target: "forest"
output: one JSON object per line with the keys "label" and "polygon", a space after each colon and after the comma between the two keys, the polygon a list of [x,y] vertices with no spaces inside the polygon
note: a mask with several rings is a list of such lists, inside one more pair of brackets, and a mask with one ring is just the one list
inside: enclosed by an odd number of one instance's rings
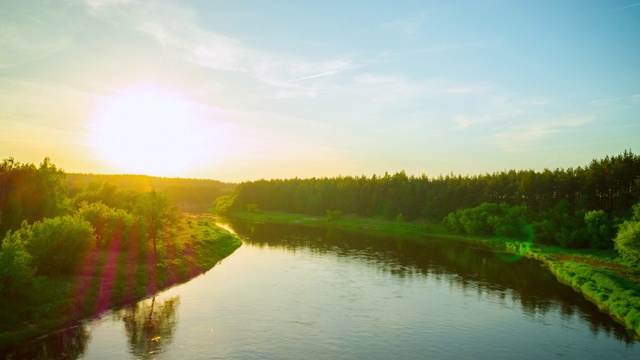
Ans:
{"label": "forest", "polygon": [[139,191],[149,191],[154,189],[166,195],[170,202],[176,205],[181,212],[204,212],[208,210],[214,200],[220,196],[231,193],[237,184],[231,183],[225,183],[217,180],[205,179],[177,178],[156,177],[145,175],[117,175],[93,174],[67,173],[66,180],[70,198],[74,197],[81,191],[85,191],[84,196],[88,196],[85,190],[87,186],[92,187],[94,193],[105,198],[116,189]]}
{"label": "forest", "polygon": [[219,197],[213,205],[217,212],[251,210],[259,210],[318,215],[351,214],[366,217],[381,217],[392,220],[441,222],[452,231],[472,235],[494,235],[516,238],[533,237],[536,242],[570,248],[614,248],[614,237],[620,228],[633,241],[635,215],[640,217],[640,208],[633,206],[640,201],[640,156],[625,150],[622,154],[593,160],[586,166],[574,168],[537,171],[531,170],[511,170],[475,176],[448,175],[431,178],[425,175],[408,177],[405,172],[371,176],[323,178],[258,180],[239,184],[233,194]]}

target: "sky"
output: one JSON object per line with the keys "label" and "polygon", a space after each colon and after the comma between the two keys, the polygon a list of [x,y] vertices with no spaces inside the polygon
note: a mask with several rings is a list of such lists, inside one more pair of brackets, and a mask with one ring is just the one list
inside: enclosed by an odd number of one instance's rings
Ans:
{"label": "sky", "polygon": [[5,0],[0,3],[0,157],[38,164],[46,157],[67,172],[98,173],[144,173],[152,175],[216,179],[231,182],[261,179],[377,175],[402,171],[412,175],[474,175],[506,170],[573,168],[628,150],[640,152],[640,4],[637,0],[525,1],[484,0],[480,1],[319,1],[213,0],[177,1],[94,0],[60,1]]}

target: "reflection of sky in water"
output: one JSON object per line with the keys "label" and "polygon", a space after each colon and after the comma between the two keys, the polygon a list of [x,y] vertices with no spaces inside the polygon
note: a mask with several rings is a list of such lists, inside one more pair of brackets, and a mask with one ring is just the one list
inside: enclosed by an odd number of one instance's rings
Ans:
{"label": "reflection of sky in water", "polygon": [[[169,359],[252,358],[500,358],[536,359],[541,358],[640,358],[640,346],[636,341],[627,346],[624,330],[569,288],[560,284],[536,262],[525,260],[506,263],[493,253],[460,246],[418,245],[405,241],[388,240],[350,234],[327,235],[318,230],[291,229],[295,239],[287,242],[285,234],[275,231],[270,239],[263,227],[256,227],[243,246],[209,272],[185,284],[168,290],[156,297],[157,304],[179,296],[176,308],[176,322],[170,341],[160,342],[160,357]],[[122,319],[108,312],[99,320],[87,323],[91,336],[84,358],[130,358],[129,340]],[[251,230],[235,224],[233,228],[242,237]]]}

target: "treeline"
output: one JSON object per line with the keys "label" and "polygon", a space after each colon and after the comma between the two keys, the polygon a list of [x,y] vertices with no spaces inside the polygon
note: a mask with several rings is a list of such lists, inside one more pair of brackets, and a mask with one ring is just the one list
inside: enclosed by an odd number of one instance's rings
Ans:
{"label": "treeline", "polygon": [[214,200],[222,195],[231,194],[236,184],[207,179],[173,178],[156,177],[144,175],[113,175],[68,173],[66,177],[67,186],[71,197],[75,196],[90,185],[95,191],[110,191],[106,189],[97,189],[103,184],[108,183],[110,187],[114,187],[125,190],[142,191],[149,191],[154,189],[161,192],[183,212],[203,212],[208,210]]}
{"label": "treeline", "polygon": [[68,194],[65,178],[65,172],[53,165],[47,157],[37,168],[34,164],[22,164],[11,158],[3,160],[0,164],[0,237],[4,235],[7,230],[20,228],[21,221],[25,220],[30,223],[48,217],[52,217],[66,213],[69,209]]}
{"label": "treeline", "polygon": [[[609,228],[630,216],[632,206],[640,200],[640,157],[629,150],[619,155],[591,161],[587,166],[574,168],[538,171],[528,170],[512,170],[474,176],[449,175],[432,178],[425,175],[408,177],[405,172],[374,176],[273,180],[262,180],[242,183],[238,185],[232,195],[219,198],[214,205],[218,211],[243,210],[248,208],[315,215],[321,215],[334,211],[368,217],[379,216],[389,219],[395,219],[440,221],[451,213],[474,208],[484,204],[500,204],[497,209],[521,207],[517,211],[522,220],[529,223],[538,219],[537,234],[544,241],[570,247],[588,247],[593,242],[578,240],[574,230],[585,226],[584,217],[589,211],[600,211],[589,216],[599,219],[593,223],[607,222]],[[567,239],[556,239],[555,231],[564,231]],[[564,228],[557,225],[572,221],[570,228]],[[611,229],[603,229],[604,234]]]}

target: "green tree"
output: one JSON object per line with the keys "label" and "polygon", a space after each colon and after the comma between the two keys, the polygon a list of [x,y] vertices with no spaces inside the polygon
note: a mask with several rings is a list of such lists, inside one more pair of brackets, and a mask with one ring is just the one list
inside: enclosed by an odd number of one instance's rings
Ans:
{"label": "green tree", "polygon": [[32,265],[32,258],[26,250],[24,241],[21,237],[19,233],[14,233],[8,232],[6,236],[2,241],[0,248],[0,299],[5,300],[13,300],[20,299],[24,296],[29,293],[34,283],[35,270]]}
{"label": "green tree", "polygon": [[157,250],[157,245],[160,233],[168,227],[178,221],[178,212],[176,207],[170,204],[166,196],[155,190],[144,193],[139,197],[135,208],[134,213],[140,217],[147,228],[148,239],[152,242],[155,257],[159,254]]}
{"label": "green tree", "polygon": [[38,168],[32,164],[22,164],[9,157],[0,163],[0,235],[4,235],[7,230],[15,230],[19,228],[22,221],[26,220],[31,223],[49,217],[54,217],[68,212],[67,189],[65,178],[66,174],[51,163],[50,158],[45,158]]}
{"label": "green tree", "polygon": [[609,249],[613,247],[613,238],[614,234],[613,223],[605,212],[601,210],[593,210],[585,213],[584,220],[586,226],[586,230],[589,238],[590,246],[591,248]]}

